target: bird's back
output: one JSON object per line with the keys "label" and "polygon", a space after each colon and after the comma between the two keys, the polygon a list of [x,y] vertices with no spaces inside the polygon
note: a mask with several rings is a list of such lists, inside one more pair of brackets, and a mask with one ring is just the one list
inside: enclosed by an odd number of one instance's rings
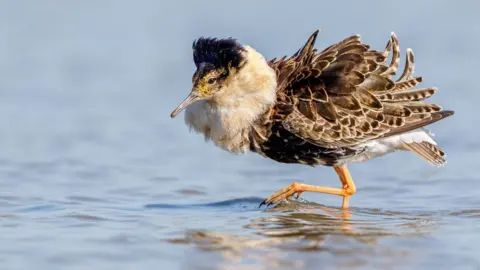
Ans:
{"label": "bird's back", "polygon": [[[399,149],[412,151],[431,163],[439,165],[444,163],[444,153],[421,128],[453,114],[453,111],[445,111],[438,105],[423,101],[437,92],[434,88],[411,89],[422,81],[422,77],[412,77],[414,66],[414,57],[411,50],[407,50],[407,59],[403,73],[395,80],[391,79],[396,73],[399,63],[399,47],[397,39],[393,33],[384,51],[371,50],[368,45],[361,42],[359,36],[352,36],[319,52],[313,48],[318,30],[298,52],[288,59],[271,60],[269,64],[277,72],[277,104],[259,120],[252,130],[251,149],[263,155],[280,162],[291,163],[335,165],[349,161],[368,159],[373,147],[385,147],[381,143],[389,144],[393,151]],[[354,158],[363,154],[365,158]],[[390,53],[392,59],[387,63]]]}

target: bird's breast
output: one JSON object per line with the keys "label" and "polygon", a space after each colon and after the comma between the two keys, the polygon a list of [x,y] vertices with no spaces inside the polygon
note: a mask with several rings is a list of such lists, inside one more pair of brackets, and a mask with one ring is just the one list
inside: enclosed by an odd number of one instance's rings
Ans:
{"label": "bird's breast", "polygon": [[195,131],[203,134],[206,140],[211,140],[219,147],[227,151],[235,153],[244,153],[248,151],[249,147],[249,133],[252,125],[253,117],[244,111],[227,108],[219,108],[205,101],[199,101],[188,107],[185,114],[185,121],[188,126]]}

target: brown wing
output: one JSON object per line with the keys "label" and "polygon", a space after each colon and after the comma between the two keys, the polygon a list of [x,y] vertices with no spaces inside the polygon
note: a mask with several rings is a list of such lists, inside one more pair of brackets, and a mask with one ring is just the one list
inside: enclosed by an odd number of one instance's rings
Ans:
{"label": "brown wing", "polygon": [[[281,122],[284,128],[307,141],[323,147],[351,147],[369,140],[394,135],[425,126],[454,113],[450,111],[443,111],[440,106],[422,101],[435,93],[436,89],[432,88],[410,89],[422,81],[422,77],[412,77],[414,66],[414,57],[411,50],[407,50],[407,58],[405,68],[398,80],[394,81],[391,77],[396,74],[400,57],[398,41],[393,32],[384,52],[371,50],[367,44],[363,44],[358,35],[349,37],[319,52],[313,47],[319,31],[316,31],[299,51],[288,59],[272,60],[268,64],[277,71],[278,87],[278,103],[270,114],[273,121]],[[390,54],[392,55],[390,64],[385,63]]]}

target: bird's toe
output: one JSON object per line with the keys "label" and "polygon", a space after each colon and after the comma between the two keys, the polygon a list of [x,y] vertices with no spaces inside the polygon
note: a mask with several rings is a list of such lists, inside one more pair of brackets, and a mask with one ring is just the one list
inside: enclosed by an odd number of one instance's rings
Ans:
{"label": "bird's toe", "polygon": [[303,192],[303,191],[298,190],[297,185],[296,183],[292,183],[292,184],[280,190],[279,190],[263,201],[259,206],[260,207],[264,205],[268,207],[272,205],[276,204],[282,200],[291,200],[291,198],[295,196],[297,200]]}

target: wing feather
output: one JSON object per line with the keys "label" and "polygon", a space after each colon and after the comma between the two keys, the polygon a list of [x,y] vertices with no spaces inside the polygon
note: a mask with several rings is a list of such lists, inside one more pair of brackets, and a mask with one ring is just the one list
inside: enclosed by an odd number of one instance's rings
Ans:
{"label": "wing feather", "polygon": [[[371,50],[369,45],[362,43],[358,35],[351,36],[319,52],[313,48],[319,31],[315,31],[310,37],[304,46],[289,58],[284,57],[278,60],[272,60],[268,63],[277,72],[278,88],[278,103],[271,112],[271,119],[282,124],[284,128],[306,141],[328,148],[351,147],[371,140],[403,133],[432,123],[451,115],[453,111],[442,111],[441,106],[423,101],[436,93],[436,88],[411,89],[422,81],[422,77],[412,77],[414,69],[414,56],[411,50],[407,49],[405,68],[397,81],[391,78],[396,74],[400,60],[400,49],[397,37],[393,33],[383,52]],[[432,155],[436,150],[429,146],[410,146],[408,148],[433,161],[440,161]],[[390,63],[386,64],[387,58],[391,55]]]}

